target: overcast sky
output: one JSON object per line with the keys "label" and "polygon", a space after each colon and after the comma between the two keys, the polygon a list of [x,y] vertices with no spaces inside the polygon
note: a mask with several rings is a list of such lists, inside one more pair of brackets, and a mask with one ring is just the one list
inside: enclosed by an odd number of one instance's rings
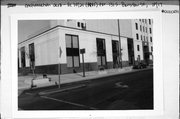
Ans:
{"label": "overcast sky", "polygon": [[50,21],[48,20],[32,20],[34,21],[30,20],[19,20],[18,23],[18,42],[21,42],[27,39],[29,35],[36,33],[38,31],[40,30],[38,29],[42,29],[48,26]]}

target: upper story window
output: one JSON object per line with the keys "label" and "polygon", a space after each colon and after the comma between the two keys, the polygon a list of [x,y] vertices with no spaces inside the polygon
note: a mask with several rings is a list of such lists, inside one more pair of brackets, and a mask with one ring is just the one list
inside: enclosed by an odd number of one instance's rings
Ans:
{"label": "upper story window", "polygon": [[77,26],[80,27],[80,22],[77,22]]}
{"label": "upper story window", "polygon": [[135,22],[136,30],[138,30],[138,24],[136,23]]}
{"label": "upper story window", "polygon": [[146,36],[146,41],[148,41],[148,36]]}
{"label": "upper story window", "polygon": [[82,22],[77,22],[77,27],[82,29],[86,29],[86,23]]}
{"label": "upper story window", "polygon": [[152,33],[151,27],[150,29],[149,27],[149,32]]}
{"label": "upper story window", "polygon": [[140,35],[136,34],[136,39],[139,40],[139,36]]}
{"label": "upper story window", "polygon": [[151,26],[151,19],[149,19],[149,23]]}
{"label": "upper story window", "polygon": [[140,48],[138,44],[137,47],[137,51],[140,51]]}
{"label": "upper story window", "polygon": [[140,24],[140,31],[142,31],[142,26]]}
{"label": "upper story window", "polygon": [[152,37],[150,37],[150,42],[152,42]]}
{"label": "upper story window", "polygon": [[143,25],[143,32],[145,32],[145,27]]}

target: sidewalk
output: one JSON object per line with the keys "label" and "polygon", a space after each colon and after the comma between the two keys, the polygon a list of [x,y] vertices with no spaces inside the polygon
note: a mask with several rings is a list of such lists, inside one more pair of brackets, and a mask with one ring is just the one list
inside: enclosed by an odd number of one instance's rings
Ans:
{"label": "sidewalk", "polygon": [[[95,79],[97,78],[113,75],[120,74],[136,71],[138,71],[131,68],[133,67],[125,67],[122,69],[107,69],[103,71],[93,71],[85,72],[85,77],[83,77],[83,72],[70,74],[61,74],[60,77],[61,84],[70,83],[79,81]],[[24,91],[22,90],[30,89],[31,87],[31,81],[33,77],[32,75],[27,75],[29,76],[19,76],[18,79],[18,90]],[[47,75],[48,78],[51,78],[51,81],[47,83],[43,83],[43,84],[39,86],[38,87],[38,84],[36,88],[41,87],[43,87],[55,85],[55,83],[59,84],[59,80],[58,75]],[[41,79],[44,77],[41,75],[37,74],[37,79]]]}

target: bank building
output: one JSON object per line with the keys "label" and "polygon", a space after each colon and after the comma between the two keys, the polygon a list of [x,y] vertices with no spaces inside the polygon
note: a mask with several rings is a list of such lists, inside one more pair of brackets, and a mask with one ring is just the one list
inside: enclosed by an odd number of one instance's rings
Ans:
{"label": "bank building", "polygon": [[28,24],[37,27],[37,30],[33,30],[22,40],[18,40],[18,72],[31,72],[31,68],[35,68],[35,73],[58,74],[58,64],[62,65],[61,66],[61,74],[80,72],[82,72],[83,64],[82,56],[84,55],[84,66],[86,71],[95,71],[104,69],[121,68],[129,66],[132,66],[137,63],[140,62],[146,63],[148,65],[153,63],[153,19],[69,19],[63,20],[28,20],[18,21],[18,35],[22,34],[19,25]]}

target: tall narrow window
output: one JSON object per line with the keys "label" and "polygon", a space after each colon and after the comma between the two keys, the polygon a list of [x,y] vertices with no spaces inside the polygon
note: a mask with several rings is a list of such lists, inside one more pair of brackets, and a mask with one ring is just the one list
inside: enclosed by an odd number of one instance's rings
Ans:
{"label": "tall narrow window", "polygon": [[153,53],[153,47],[151,45],[151,50]]}
{"label": "tall narrow window", "polygon": [[136,30],[138,30],[138,24],[136,23],[135,22]]}
{"label": "tall narrow window", "polygon": [[98,39],[96,39],[97,45],[97,55],[98,59],[97,57],[98,63],[98,65],[103,66],[101,65],[106,65],[106,54],[105,43],[105,39],[96,38]]}
{"label": "tall narrow window", "polygon": [[140,35],[136,34],[136,39],[139,40],[139,36]]}
{"label": "tall narrow window", "polygon": [[21,66],[22,68],[26,66],[26,62],[25,51],[25,47],[21,47],[20,49],[21,55]]}
{"label": "tall narrow window", "polygon": [[137,51],[140,51],[139,45],[137,45]]}
{"label": "tall narrow window", "polygon": [[30,62],[30,66],[31,68],[34,67],[35,63],[35,56],[34,43],[30,43],[32,44],[29,44],[29,54]]}
{"label": "tall narrow window", "polygon": [[149,23],[151,26],[151,19],[149,19]]}
{"label": "tall narrow window", "polygon": [[77,26],[80,27],[80,22],[77,22]]}
{"label": "tall narrow window", "polygon": [[140,24],[140,31],[142,31],[142,26]]}
{"label": "tall narrow window", "polygon": [[152,42],[152,37],[150,37],[150,42]]}
{"label": "tall narrow window", "polygon": [[143,32],[145,32],[145,27],[143,25]]}
{"label": "tall narrow window", "polygon": [[149,32],[152,33],[151,28],[149,28]]}
{"label": "tall narrow window", "polygon": [[142,34],[141,36],[141,40],[143,40]]}
{"label": "tall narrow window", "polygon": [[79,53],[79,45],[78,36],[74,35],[72,35],[66,34],[66,39],[65,37],[66,41],[66,48],[67,62],[67,67],[78,67],[80,66]]}

